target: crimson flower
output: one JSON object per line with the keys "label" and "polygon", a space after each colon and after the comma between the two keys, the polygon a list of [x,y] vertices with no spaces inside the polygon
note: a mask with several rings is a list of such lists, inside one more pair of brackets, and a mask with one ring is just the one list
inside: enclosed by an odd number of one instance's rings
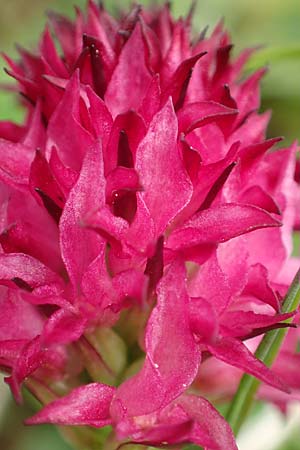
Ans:
{"label": "crimson flower", "polygon": [[259,82],[265,70],[258,71],[245,79],[240,75],[252,51],[248,50],[232,60],[230,38],[220,23],[207,39],[204,33],[191,40],[191,16],[176,21],[172,17],[168,5],[158,9],[145,10],[137,6],[117,21],[102,7],[89,0],[86,16],[77,9],[75,22],[55,14],[49,15],[49,24],[61,48],[61,55],[47,26],[36,54],[19,47],[20,60],[16,62],[6,56],[8,72],[17,82],[28,117],[22,126],[3,121],[0,125],[1,235],[0,272],[1,287],[0,364],[9,375],[7,380],[16,399],[20,401],[22,383],[47,406],[26,422],[33,424],[45,422],[67,425],[112,426],[112,440],[120,444],[128,442],[162,446],[192,442],[211,450],[233,450],[237,448],[230,427],[209,401],[197,394],[205,390],[205,383],[201,384],[202,368],[206,362],[218,360],[253,375],[279,391],[289,392],[289,382],[258,361],[244,341],[275,327],[295,313],[281,314],[280,304],[293,275],[297,261],[290,258],[296,211],[297,184],[294,180],[296,145],[274,152],[270,150],[280,139],[265,139],[265,133],[270,113],[259,114]]}

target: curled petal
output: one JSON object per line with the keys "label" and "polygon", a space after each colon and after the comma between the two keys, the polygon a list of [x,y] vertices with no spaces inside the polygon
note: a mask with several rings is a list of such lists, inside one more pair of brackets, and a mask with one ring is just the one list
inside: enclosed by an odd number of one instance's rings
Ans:
{"label": "curled petal", "polygon": [[233,116],[237,115],[238,111],[212,101],[208,101],[204,102],[192,103],[186,105],[184,108],[179,111],[178,116],[179,127],[179,131],[187,134],[193,130],[193,129],[198,128],[214,121],[218,122],[225,118],[229,116]]}
{"label": "curled petal", "polygon": [[180,248],[190,247],[201,244],[223,242],[246,233],[262,228],[271,227],[278,227],[282,224],[278,220],[273,218],[270,214],[259,208],[254,206],[228,203],[202,211],[189,220],[180,228],[174,231],[169,238],[167,244],[170,248],[179,250]]}
{"label": "curled petal", "polygon": [[110,386],[98,383],[92,383],[74,389],[71,393],[59,399],[52,402],[31,418],[26,420],[27,424],[32,425],[44,423],[53,423],[59,425],[86,425],[96,427],[102,427],[110,424],[109,406],[113,396],[115,388]]}
{"label": "curled petal", "polygon": [[208,350],[216,357],[222,361],[239,368],[263,381],[268,384],[284,392],[289,392],[288,387],[267,367],[252,354],[243,343],[233,338],[224,338],[212,345],[208,345]]}
{"label": "curled petal", "polygon": [[69,311],[65,311],[61,309],[52,314],[45,324],[42,334],[43,344],[48,345],[59,343],[60,344],[67,344],[71,342],[75,341],[80,338],[84,331],[86,325],[86,321],[84,317],[79,317]]}
{"label": "curled petal", "polygon": [[[218,450],[237,450],[237,447],[232,430],[226,421],[212,405],[207,400],[202,397],[197,397],[193,395],[187,395],[181,397],[178,403],[188,415],[190,419],[194,421],[195,426],[192,430],[190,436],[190,441],[202,445],[202,437],[204,433],[213,441],[214,445],[212,448]],[[206,446],[206,450],[212,450],[212,449]]]}
{"label": "curled petal", "polygon": [[[59,277],[47,267],[37,260],[27,255],[20,253],[12,253],[8,254],[0,254],[0,279],[4,282],[14,282],[17,286],[22,285],[22,280],[31,290],[40,286],[54,283],[61,284],[61,281]],[[25,284],[24,286],[25,290],[29,290],[25,288]]]}

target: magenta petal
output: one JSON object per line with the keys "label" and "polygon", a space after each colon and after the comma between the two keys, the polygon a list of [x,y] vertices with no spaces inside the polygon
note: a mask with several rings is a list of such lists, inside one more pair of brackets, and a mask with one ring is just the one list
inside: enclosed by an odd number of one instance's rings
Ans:
{"label": "magenta petal", "polygon": [[26,423],[32,425],[44,423],[52,423],[60,425],[86,425],[96,427],[102,427],[110,424],[111,422],[109,411],[110,404],[114,393],[115,388],[110,386],[98,383],[92,383],[74,389],[71,393],[53,402],[46,406],[39,412],[29,419],[26,420]]}
{"label": "magenta petal", "polygon": [[131,302],[141,304],[144,299],[146,288],[146,277],[142,272],[134,269],[125,270],[112,277],[108,271],[106,258],[105,243],[103,243],[103,247],[96,259],[91,262],[83,276],[81,286],[82,292],[85,297],[85,301],[82,305],[82,313],[87,315],[95,323],[110,327],[119,318],[118,314],[123,307],[127,307]]}
{"label": "magenta petal", "polygon": [[201,265],[190,282],[188,292],[191,297],[201,297],[211,304],[219,316],[226,308],[230,300],[232,294],[232,290],[228,278],[221,268],[216,256],[211,256],[208,261]]}
{"label": "magenta petal", "polygon": [[243,124],[238,127],[232,134],[230,138],[230,142],[234,142],[237,140],[242,140],[242,142],[251,142],[258,143],[263,141],[266,137],[266,129],[270,120],[271,116],[271,111],[267,111],[262,114],[257,115],[252,113]]}
{"label": "magenta petal", "polygon": [[54,343],[63,344],[67,344],[71,342],[76,341],[84,332],[87,322],[84,317],[79,317],[69,311],[59,310],[52,314],[45,324],[42,335],[43,344],[47,346]]}
{"label": "magenta petal", "polygon": [[213,342],[217,338],[218,332],[218,319],[215,311],[211,303],[201,298],[191,298],[189,309],[190,313],[190,323],[191,329],[196,335],[205,340],[205,342]]}
{"label": "magenta petal", "polygon": [[146,54],[147,64],[151,72],[158,73],[161,62],[161,54],[160,43],[156,34],[151,28],[144,20],[142,16],[139,16],[139,19],[141,26],[143,36],[147,49]]}
{"label": "magenta petal", "polygon": [[22,297],[27,302],[32,305],[38,306],[47,305],[53,305],[55,310],[57,306],[65,310],[73,311],[73,305],[67,300],[61,296],[62,289],[59,291],[55,289],[55,286],[52,285],[48,286],[44,286],[34,289],[33,293],[27,292],[22,292]]}
{"label": "magenta petal", "polygon": [[[185,279],[186,274],[185,269],[182,263],[177,262],[171,265],[168,271],[158,284],[157,291],[158,298],[157,305],[154,309],[148,322],[146,334],[146,344],[147,356],[158,373],[159,377],[174,391],[169,394],[176,396],[176,391],[185,390],[186,386],[190,384],[200,361],[200,356],[189,325],[189,316],[188,309],[189,299],[186,292]],[[172,360],[172,367],[169,366]]]}
{"label": "magenta petal", "polygon": [[252,331],[258,329],[266,329],[271,326],[276,325],[283,321],[288,319],[294,316],[295,312],[288,313],[282,314],[277,314],[273,316],[264,314],[257,314],[251,311],[229,311],[222,315],[222,322],[221,326],[222,330],[221,332],[223,336],[238,337],[243,337],[251,334]]}
{"label": "magenta petal", "polygon": [[[282,149],[278,151],[268,153],[264,158],[264,163],[256,173],[270,194],[275,197],[282,212],[283,221],[283,225],[281,229],[265,230],[260,230],[255,238],[249,234],[247,237],[247,243],[249,250],[249,263],[254,264],[258,261],[268,268],[270,279],[276,279],[288,257],[292,251],[292,236],[291,232],[298,202],[295,190],[295,185],[292,180],[295,168],[295,158],[294,153],[297,148],[293,145],[288,149]],[[288,279],[287,285],[291,282],[292,272]]]}
{"label": "magenta petal", "polygon": [[[247,276],[248,272],[248,250],[245,242],[245,236],[240,237],[242,238],[230,240],[218,246],[217,253],[217,258],[218,264],[228,287],[230,287],[229,291],[230,295],[235,297],[240,295],[248,280]],[[267,231],[271,231],[268,228]]]}
{"label": "magenta petal", "polygon": [[242,203],[246,203],[254,205],[259,207],[271,213],[281,214],[279,207],[274,199],[263,189],[258,185],[254,185],[249,188],[240,195],[239,200]]}
{"label": "magenta petal", "polygon": [[224,242],[232,238],[261,228],[270,227],[277,227],[281,225],[279,221],[273,218],[270,214],[255,206],[230,203],[212,207],[197,214],[180,228],[174,231],[168,240],[167,246],[174,250],[206,243]]}
{"label": "magenta petal", "polygon": [[42,351],[41,347],[41,343],[40,336],[36,336],[35,338],[24,345],[15,364],[13,368],[12,375],[8,378],[6,380],[10,387],[14,396],[18,402],[21,402],[21,393],[20,386],[24,379],[30,375],[42,365],[46,360],[47,356],[46,351]]}
{"label": "magenta petal", "polygon": [[101,236],[111,244],[115,246],[115,243],[120,250],[121,243],[115,241],[117,240],[119,241],[123,238],[124,234],[128,228],[128,222],[122,218],[114,216],[111,211],[107,205],[89,214],[83,218],[82,225],[88,228],[95,230]]}
{"label": "magenta petal", "polygon": [[[80,86],[78,73],[76,71],[68,82],[62,99],[51,117],[48,127],[48,140],[47,145],[50,149],[54,144],[58,150],[59,155],[65,164],[76,170],[80,169],[86,149],[93,145],[93,139],[91,135],[82,125],[80,119]],[[68,151],[72,147],[72,152]]]}
{"label": "magenta petal", "polygon": [[161,408],[177,397],[192,383],[197,372],[200,361],[200,354],[190,329],[188,309],[189,300],[185,287],[185,269],[182,263],[175,263],[169,267],[168,273],[161,279],[157,289],[158,295],[157,305],[154,309],[148,322],[146,334],[146,359],[142,370],[135,376],[124,382],[117,390],[112,409],[112,414],[120,419],[123,415],[120,405],[124,407],[128,416],[135,416],[148,414]]}
{"label": "magenta petal", "polygon": [[151,79],[150,73],[146,67],[145,58],[145,46],[143,40],[140,23],[137,23],[130,37],[121,52],[118,63],[113,73],[105,94],[105,101],[114,118],[117,115],[132,109],[136,110],[139,106],[144,93],[150,83]]}
{"label": "magenta petal", "polygon": [[74,170],[69,167],[65,166],[59,157],[56,148],[52,146],[51,154],[49,162],[49,166],[52,172],[60,187],[66,196],[68,195],[71,189],[75,184],[78,178],[78,173]]}
{"label": "magenta petal", "polygon": [[274,145],[282,140],[282,138],[274,138],[266,140],[260,143],[249,145],[240,149],[239,154],[240,159],[241,157],[241,173],[242,181],[248,181],[251,177],[256,166],[266,152]]}
{"label": "magenta petal", "polygon": [[0,179],[5,183],[18,189],[24,189],[27,184],[30,170],[30,165],[34,157],[34,152],[28,147],[22,144],[18,143],[13,143],[0,138]]}
{"label": "magenta petal", "polygon": [[197,183],[198,174],[201,166],[202,160],[202,159],[198,151],[190,145],[189,145],[184,136],[182,136],[181,135],[179,144],[181,148],[182,157],[183,159],[186,170],[188,173],[190,178],[193,183]]}
{"label": "magenta petal", "polygon": [[149,278],[149,283],[148,287],[149,293],[151,293],[163,275],[164,264],[163,257],[164,237],[160,236],[156,243],[155,250],[152,256],[147,259],[146,267],[144,272]]}
{"label": "magenta petal", "polygon": [[45,127],[42,120],[41,107],[41,102],[38,100],[29,122],[27,132],[22,141],[22,143],[28,147],[33,149],[40,148],[44,148],[46,135]]}
{"label": "magenta petal", "polygon": [[52,37],[48,28],[46,28],[42,36],[42,39],[40,45],[40,50],[42,55],[44,59],[49,65],[57,76],[65,78],[68,77],[68,72],[62,60],[59,56],[55,46],[54,41]]}
{"label": "magenta petal", "polygon": [[5,291],[1,293],[0,302],[1,313],[0,320],[0,341],[18,339],[31,339],[41,332],[43,324],[43,319],[40,313],[31,305],[24,301],[18,291],[5,289],[1,289]]}
{"label": "magenta petal", "polygon": [[161,234],[170,221],[181,211],[188,202],[192,194],[192,186],[184,167],[178,151],[177,142],[177,119],[170,99],[159,113],[155,115],[151,123],[147,134],[137,149],[136,160],[136,169],[140,177],[140,182],[144,190],[142,196],[156,225],[156,231],[157,235]]}
{"label": "magenta petal", "polygon": [[121,166],[117,167],[108,174],[106,181],[106,189],[107,203],[111,204],[114,198],[114,194],[119,190],[134,191],[141,190],[139,182],[139,178],[137,172],[133,169],[125,167]]}
{"label": "magenta petal", "polygon": [[[203,434],[205,433],[214,443],[213,449],[220,450],[238,450],[235,441],[233,433],[230,427],[224,418],[220,414],[206,399],[192,395],[187,395],[181,397],[177,402],[194,422],[195,425],[190,434],[190,441],[203,446]],[[212,450],[209,448],[205,447],[205,450]]]}
{"label": "magenta petal", "polygon": [[118,115],[115,120],[112,127],[108,143],[106,147],[103,146],[104,150],[104,156],[105,174],[109,174],[114,169],[118,166],[133,168],[134,164],[137,147],[146,133],[146,129],[143,118],[134,111],[130,110],[130,111]]}
{"label": "magenta petal", "polygon": [[218,103],[210,101],[205,102],[190,103],[180,110],[178,114],[179,131],[187,134],[194,129],[205,125],[214,121],[218,121],[223,119],[229,116],[237,115],[238,111],[227,107]]}
{"label": "magenta petal", "polygon": [[63,264],[60,255],[58,240],[58,231],[57,226],[44,208],[38,205],[36,201],[31,195],[16,192],[10,194],[10,198],[7,207],[7,221],[9,225],[3,232],[0,239],[3,248],[6,253],[23,253],[31,256],[37,259],[56,272],[60,274],[63,269]]}
{"label": "magenta petal", "polygon": [[100,143],[97,143],[88,149],[80,174],[80,177],[70,193],[67,201],[60,221],[61,243],[61,250],[63,259],[74,287],[79,285],[83,274],[90,262],[95,259],[100,250],[101,240],[99,236],[94,232],[83,227],[83,221],[87,214],[94,211],[105,204],[105,184],[103,170],[103,160],[102,151]]}
{"label": "magenta petal", "polygon": [[[89,85],[85,87],[88,101],[87,107],[91,117],[92,127],[93,125],[95,136],[101,136],[103,148],[106,148],[113,122],[111,115],[102,99],[96,95]],[[98,120],[93,120],[96,116]]]}
{"label": "magenta petal", "polygon": [[[211,438],[207,428],[194,423],[193,418],[189,416],[181,405],[180,401],[169,405],[157,414],[155,414],[134,418],[137,428],[133,430],[128,430],[132,438],[132,442],[136,443],[140,443],[145,445],[158,446],[163,443],[174,448],[178,449],[177,445],[190,442],[194,439],[193,437],[195,433],[196,442],[201,444],[205,449],[216,450],[220,447],[216,446],[215,441]],[[172,446],[177,443],[176,447]]]}
{"label": "magenta petal", "polygon": [[0,279],[4,282],[13,282],[18,286],[22,287],[22,282],[25,283],[24,288],[28,290],[41,286],[54,283],[61,284],[61,279],[47,267],[37,260],[27,255],[20,253],[11,253],[9,254],[0,254]]}
{"label": "magenta petal", "polygon": [[284,392],[289,392],[288,388],[284,384],[272,371],[253,355],[243,343],[233,338],[221,338],[219,341],[212,345],[207,345],[208,350],[217,358],[250,374],[256,377],[262,381]]}
{"label": "magenta petal", "polygon": [[100,15],[98,6],[91,0],[88,5],[88,19],[87,28],[91,36],[99,38],[91,40],[99,45],[95,46],[99,50],[101,64],[104,66],[104,71],[106,78],[110,78],[111,72],[115,65],[116,56],[114,51],[111,46],[109,40],[109,34],[106,30],[101,19],[102,17],[102,10]]}
{"label": "magenta petal", "polygon": [[34,82],[27,77],[23,76],[16,72],[12,70],[6,70],[6,73],[10,76],[14,78],[19,82],[22,87],[22,88],[21,92],[26,93],[27,96],[32,102],[37,100],[37,92],[38,88],[35,82]]}
{"label": "magenta petal", "polygon": [[7,368],[12,369],[14,365],[14,363],[17,359],[18,358],[23,347],[28,343],[27,339],[9,339],[1,341],[0,342],[0,365]]}
{"label": "magenta petal", "polygon": [[58,223],[61,215],[61,212],[65,202],[64,196],[50,169],[49,164],[43,154],[37,150],[35,157],[31,165],[29,184],[35,197],[42,203],[54,220]]}
{"label": "magenta petal", "polygon": [[235,95],[235,99],[238,105],[240,113],[240,118],[242,121],[249,111],[253,111],[258,109],[260,105],[259,82],[266,72],[266,68],[262,68],[254,73],[248,78],[239,86],[237,86]]}
{"label": "magenta petal", "polygon": [[133,269],[129,269],[129,270],[121,272],[112,279],[112,283],[114,290],[121,300],[125,301],[125,302],[129,300],[139,304],[144,305],[146,294],[147,281],[147,277],[141,272],[137,270]]}
{"label": "magenta petal", "polygon": [[171,96],[176,110],[180,109],[184,103],[187,89],[192,73],[193,68],[200,58],[206,55],[206,52],[203,52],[190,57],[180,63],[175,71],[166,82],[163,83],[164,87],[162,91],[162,104]]}
{"label": "magenta petal", "polygon": [[184,443],[192,443],[200,445],[206,450],[237,450],[237,448],[232,430],[224,418],[219,413],[206,399],[192,395],[183,395],[174,402],[165,408],[157,414],[135,418],[136,429],[131,430],[132,441],[136,443],[142,443],[150,445],[156,445],[163,444],[170,445]]}
{"label": "magenta petal", "polygon": [[142,196],[138,191],[137,196],[137,210],[134,219],[125,235],[125,239],[127,243],[141,253],[146,253],[148,257],[148,245],[153,242],[155,238],[155,225],[153,220]]}
{"label": "magenta petal", "polygon": [[31,165],[30,176],[30,187],[32,188],[33,192],[37,189],[41,190],[50,198],[62,209],[64,205],[64,197],[52,173],[48,162],[45,157],[41,152],[42,151],[37,150],[33,161]]}
{"label": "magenta petal", "polygon": [[22,139],[26,131],[26,127],[22,125],[17,124],[7,121],[1,120],[0,123],[0,135],[2,139],[16,143],[23,140]]}
{"label": "magenta petal", "polygon": [[183,260],[188,261],[194,262],[199,265],[201,265],[207,261],[213,254],[216,251],[217,245],[216,243],[209,243],[207,244],[201,244],[190,247],[184,248],[179,251],[168,248],[164,248],[164,258],[167,263],[177,259],[180,256]]}
{"label": "magenta petal", "polygon": [[74,55],[80,51],[82,44],[81,36],[82,30],[80,34],[76,33],[77,27],[81,25],[79,16],[77,21],[76,26],[68,19],[63,16],[53,12],[49,12],[48,15],[50,23],[58,37],[58,39],[63,51],[65,59],[71,68],[74,63]]}
{"label": "magenta petal", "polygon": [[[92,85],[95,92],[99,97],[103,98],[106,87],[106,83],[110,78],[115,65],[115,57],[111,49],[108,49],[103,41],[103,37],[105,37],[105,33],[101,33],[102,35],[99,40],[92,34],[92,30],[89,28],[88,33],[83,35],[83,48],[81,56],[78,61],[77,65],[80,70],[81,79],[83,83]],[[100,23],[98,28],[101,27]]]}
{"label": "magenta petal", "polygon": [[248,281],[241,295],[252,296],[268,304],[274,308],[277,313],[280,309],[280,305],[278,296],[274,291],[270,285],[268,276],[268,272],[266,268],[261,264],[257,263],[249,268],[248,275]]}
{"label": "magenta petal", "polygon": [[142,100],[138,111],[142,116],[146,124],[149,125],[154,115],[159,111],[160,107],[160,95],[161,95],[159,75],[153,77],[148,87]]}
{"label": "magenta petal", "polygon": [[[114,311],[114,307],[119,310],[118,305],[119,299],[116,292],[115,292],[112,284],[112,280],[107,270],[105,255],[105,245],[103,242],[101,250],[96,258],[90,263],[82,277],[81,288],[82,292],[85,297],[85,301],[82,306],[82,310],[86,309],[86,314],[91,315],[91,319],[95,321],[100,321],[106,326],[106,322],[117,317]],[[110,313],[112,310],[112,318]],[[104,313],[107,312],[108,316]],[[94,305],[97,308],[93,308]]]}
{"label": "magenta petal", "polygon": [[208,199],[212,199],[214,195],[216,195],[222,187],[227,178],[223,179],[224,174],[228,172],[229,168],[237,161],[240,143],[236,141],[230,148],[224,158],[215,162],[207,164],[203,164],[203,160],[199,168],[197,176],[195,180],[193,180],[194,186],[194,190],[192,198],[188,206],[183,211],[180,218],[182,223],[183,220],[188,218],[202,206],[205,201],[206,204]]}

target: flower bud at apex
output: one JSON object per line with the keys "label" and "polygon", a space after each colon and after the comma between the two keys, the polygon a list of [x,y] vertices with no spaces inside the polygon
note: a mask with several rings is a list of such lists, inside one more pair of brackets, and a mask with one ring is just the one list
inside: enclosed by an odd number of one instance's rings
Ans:
{"label": "flower bud at apex", "polygon": [[282,331],[285,321],[299,323],[297,311],[285,309],[283,300],[299,264],[299,255],[291,257],[293,231],[299,224],[299,183],[295,177],[297,145],[273,150],[281,138],[265,139],[270,113],[260,113],[259,85],[264,69],[243,78],[243,68],[253,52],[248,50],[234,58],[230,36],[220,22],[212,32],[194,41],[191,30],[192,9],[187,18],[173,19],[169,4],[147,8],[136,6],[118,18],[111,17],[103,5],[89,0],[86,13],[77,9],[74,20],[52,13],[35,55],[20,48],[18,62],[5,57],[27,115],[23,125],[0,121],[0,366],[8,374],[7,381],[18,403],[22,400],[21,390],[23,383],[44,406],[26,424],[56,423],[76,449],[103,450],[168,448],[176,450],[192,443],[208,450],[238,450],[231,427],[215,408],[215,399],[231,399],[242,373],[248,373],[262,382],[259,396],[286,409],[289,400],[300,395],[299,358],[294,349],[298,331],[292,325],[272,369],[254,356],[255,350],[266,330]]}

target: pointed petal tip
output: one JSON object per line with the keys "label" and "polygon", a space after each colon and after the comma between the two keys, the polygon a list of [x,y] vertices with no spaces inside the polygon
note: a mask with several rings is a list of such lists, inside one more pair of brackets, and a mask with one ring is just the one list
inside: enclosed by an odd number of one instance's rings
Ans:
{"label": "pointed petal tip", "polygon": [[34,425],[38,424],[51,423],[59,425],[86,425],[94,427],[102,427],[110,424],[111,422],[109,411],[110,404],[115,391],[114,387],[95,382],[87,385],[81,386],[72,390],[69,394],[54,401],[48,404],[41,410],[33,416],[25,420],[25,425]]}

